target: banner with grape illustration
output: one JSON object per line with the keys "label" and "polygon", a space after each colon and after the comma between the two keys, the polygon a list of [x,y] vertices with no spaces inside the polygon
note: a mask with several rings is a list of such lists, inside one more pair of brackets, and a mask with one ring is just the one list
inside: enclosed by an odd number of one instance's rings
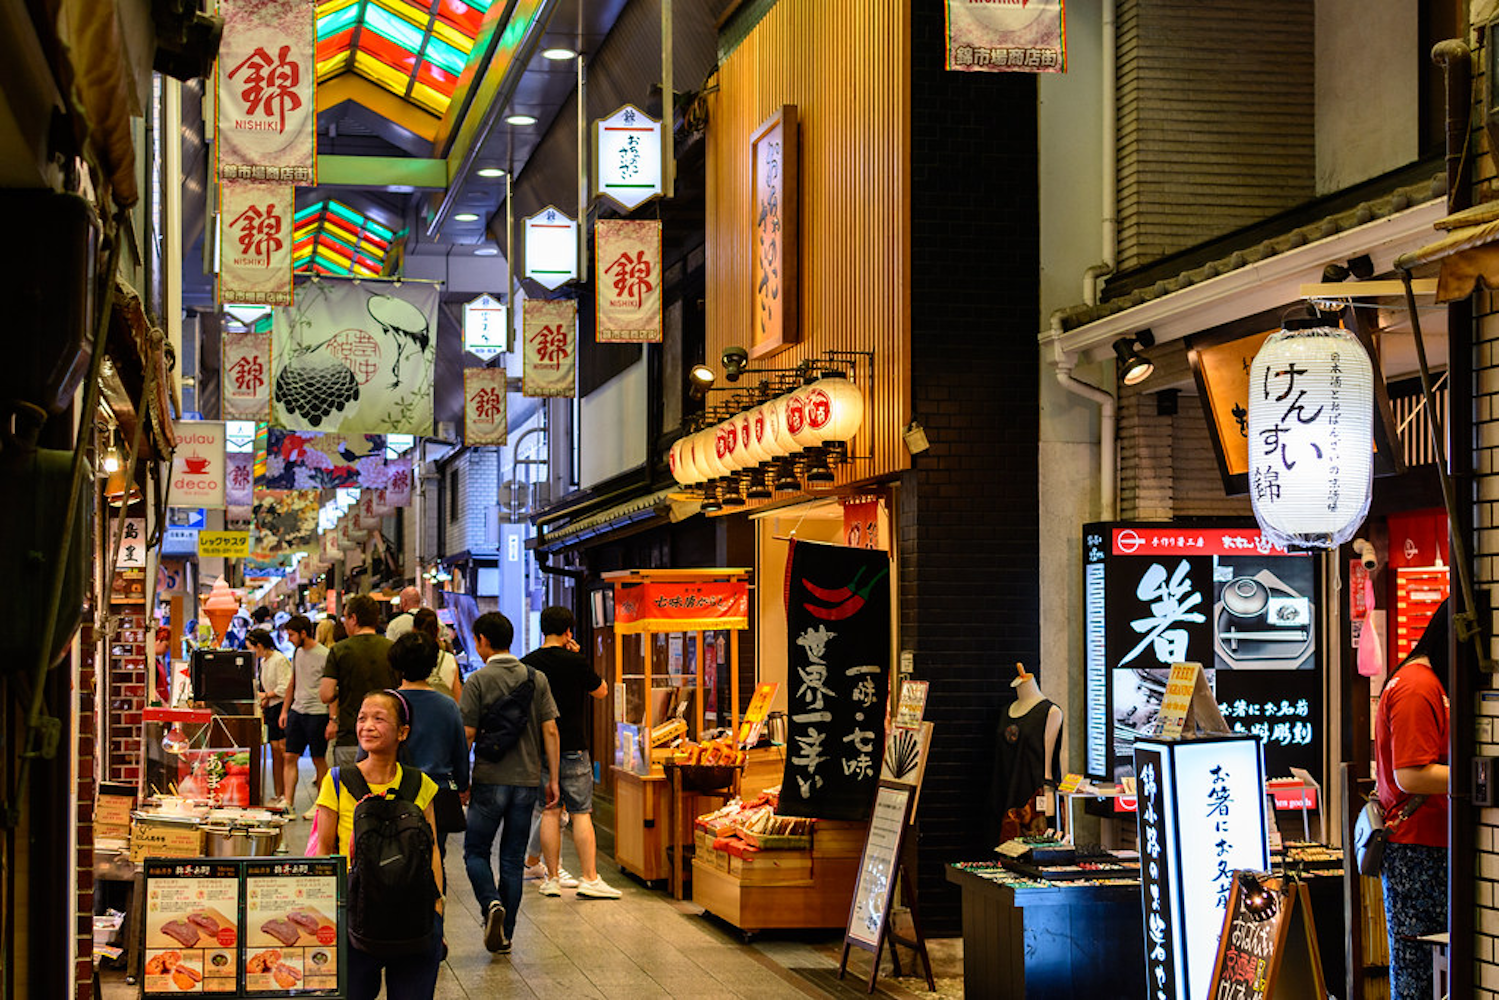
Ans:
{"label": "banner with grape illustration", "polygon": [[414,282],[344,281],[325,278],[299,286],[295,306],[276,311],[273,336],[272,426],[344,434],[432,434],[433,422],[432,398],[439,292],[437,284]]}

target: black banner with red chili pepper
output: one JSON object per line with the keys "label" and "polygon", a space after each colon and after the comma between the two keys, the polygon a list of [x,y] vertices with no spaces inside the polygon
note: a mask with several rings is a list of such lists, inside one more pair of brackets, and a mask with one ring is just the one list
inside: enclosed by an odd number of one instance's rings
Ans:
{"label": "black banner with red chili pepper", "polygon": [[788,641],[788,737],[787,760],[778,810],[780,814],[843,820],[867,819],[877,787],[884,741],[883,727],[889,686],[890,624],[890,557],[885,551],[794,541],[790,553],[786,586]]}

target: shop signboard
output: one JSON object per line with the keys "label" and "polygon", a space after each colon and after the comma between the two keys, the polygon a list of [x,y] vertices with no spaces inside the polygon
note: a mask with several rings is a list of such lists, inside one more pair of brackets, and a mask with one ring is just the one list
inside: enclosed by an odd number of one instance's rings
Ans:
{"label": "shop signboard", "polygon": [[[295,189],[290,183],[260,181],[227,176],[219,182],[220,267],[216,278],[216,302],[221,306],[232,303],[278,306],[290,306],[294,297],[291,221],[295,213]],[[249,344],[269,347],[268,335],[255,333],[224,335],[222,406],[225,417],[262,419],[269,406],[267,356],[239,350]],[[258,415],[254,408],[256,402],[262,404]]]}
{"label": "shop signboard", "polygon": [[1206,995],[1218,948],[1218,933],[1235,885],[1235,870],[1264,871],[1269,865],[1265,815],[1264,774],[1259,738],[1251,736],[1221,736],[1177,742],[1140,739],[1134,746],[1142,885],[1143,922],[1148,996],[1162,1000],[1195,1000]]}
{"label": "shop signboard", "polygon": [[329,858],[279,859],[256,859],[245,862],[245,985],[247,995],[303,995],[320,992],[337,993],[343,976],[342,945],[339,921],[342,860]]}
{"label": "shop signboard", "polygon": [[225,508],[225,455],[224,426],[222,422],[181,420],[174,427],[177,445],[173,455],[169,496],[173,503],[186,506]]}
{"label": "shop signboard", "polygon": [[145,908],[143,997],[191,992],[237,994],[239,990],[240,953],[239,866],[232,862],[203,858],[145,860]]}
{"label": "shop signboard", "polygon": [[1028,0],[1024,3],[996,3],[991,0],[946,0],[946,68],[951,71],[980,72],[1062,73],[1066,71],[1066,41],[1064,0]]}
{"label": "shop signboard", "polygon": [[487,362],[507,349],[508,343],[507,307],[497,299],[486,293],[465,303],[462,313],[464,345],[465,350]]}
{"label": "shop signboard", "polygon": [[464,445],[470,447],[506,445],[508,437],[507,402],[507,377],[504,368],[468,368],[463,371],[464,399]]}
{"label": "shop signboard", "polygon": [[523,304],[522,328],[523,346],[523,370],[522,393],[528,397],[573,397],[575,393],[575,371],[577,352],[577,303],[573,300],[553,300],[527,299]]}
{"label": "shop signboard", "polygon": [[577,276],[578,261],[577,222],[560,211],[554,206],[548,205],[536,214],[523,220],[523,239],[525,275],[549,290],[554,290]]}
{"label": "shop signboard", "polygon": [[304,0],[220,0],[219,12],[224,21],[215,91],[218,101],[217,157],[221,176],[309,185],[316,182],[315,20],[313,6]]}
{"label": "shop signboard", "polygon": [[123,519],[123,525],[116,527],[112,525],[111,530],[112,535],[117,532],[120,541],[115,564],[116,569],[139,569],[145,567],[148,548],[146,542],[145,517],[129,517]]}
{"label": "shop signboard", "polygon": [[652,581],[615,584],[614,604],[616,609],[615,628],[621,634],[708,629],[743,629],[748,627],[748,583],[741,579],[718,581]]}
{"label": "shop signboard", "polygon": [[609,196],[627,211],[662,193],[662,152],[661,123],[634,106],[627,103],[605,118],[595,120],[595,193]]}
{"label": "shop signboard", "polygon": [[[221,409],[225,417],[236,422],[268,420],[270,409],[271,336],[269,332],[232,333],[225,331],[222,341]],[[290,263],[288,259],[286,283],[290,288]],[[287,301],[279,304],[290,304],[289,295]]]}
{"label": "shop signboard", "polygon": [[161,546],[161,554],[165,556],[196,556],[198,552],[198,530],[189,528],[168,527],[164,530]]}
{"label": "shop signboard", "polygon": [[597,278],[595,283],[596,305],[595,339],[598,343],[621,342],[661,342],[662,336],[661,257],[661,222],[657,220],[601,220],[595,227],[596,270]]}
{"label": "shop signboard", "polygon": [[198,545],[197,554],[201,557],[242,558],[249,555],[249,531],[203,531],[198,534]]}
{"label": "shop signboard", "polygon": [[1229,730],[1260,736],[1270,774],[1284,777],[1293,766],[1321,774],[1323,705],[1320,628],[1317,617],[1317,566],[1313,556],[1271,546],[1252,523],[1203,520],[1168,524],[1111,522],[1084,526],[1086,771],[1092,777],[1115,781],[1130,773],[1131,747],[1136,739],[1156,736],[1173,663],[1200,662]]}

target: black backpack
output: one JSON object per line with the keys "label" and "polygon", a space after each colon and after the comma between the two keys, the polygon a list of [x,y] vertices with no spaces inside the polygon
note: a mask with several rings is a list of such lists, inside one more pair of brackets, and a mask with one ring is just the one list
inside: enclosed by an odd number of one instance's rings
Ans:
{"label": "black backpack", "polygon": [[399,787],[376,796],[356,766],[344,777],[334,768],[335,787],[341,781],[357,803],[353,812],[353,848],[348,878],[349,942],[355,947],[370,953],[400,955],[423,953],[431,948],[437,890],[432,870],[433,834],[422,810],[415,805],[423,776],[421,771],[404,766]]}
{"label": "black backpack", "polygon": [[480,718],[479,730],[474,743],[474,752],[477,759],[496,764],[516,745],[529,727],[535,687],[535,668],[526,664],[527,677],[501,698],[485,706]]}

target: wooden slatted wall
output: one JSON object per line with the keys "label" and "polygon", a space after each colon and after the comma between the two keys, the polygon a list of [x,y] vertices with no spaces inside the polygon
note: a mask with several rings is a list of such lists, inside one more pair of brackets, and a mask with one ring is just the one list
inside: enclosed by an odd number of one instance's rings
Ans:
{"label": "wooden slatted wall", "polygon": [[873,375],[861,358],[857,375],[867,398],[864,427],[851,444],[852,454],[873,456],[839,469],[839,485],[896,472],[910,464],[900,433],[909,420],[910,278],[910,0],[780,0],[722,64],[709,111],[707,166],[707,362],[722,374],[720,355],[727,345],[753,349],[751,280],[752,210],[750,136],[781,104],[796,104],[800,127],[800,205],[801,343],[752,363],[741,385],[754,385],[754,369],[791,366],[831,350],[874,351]]}

